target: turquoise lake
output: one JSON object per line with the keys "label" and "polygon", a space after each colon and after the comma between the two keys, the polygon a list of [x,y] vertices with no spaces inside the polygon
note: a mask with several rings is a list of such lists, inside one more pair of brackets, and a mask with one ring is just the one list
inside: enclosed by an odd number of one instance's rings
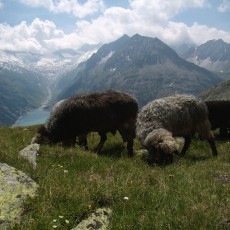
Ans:
{"label": "turquoise lake", "polygon": [[43,108],[39,108],[28,112],[19,118],[13,126],[30,126],[40,124],[44,124],[47,120],[50,114],[50,111],[46,110],[41,109]]}

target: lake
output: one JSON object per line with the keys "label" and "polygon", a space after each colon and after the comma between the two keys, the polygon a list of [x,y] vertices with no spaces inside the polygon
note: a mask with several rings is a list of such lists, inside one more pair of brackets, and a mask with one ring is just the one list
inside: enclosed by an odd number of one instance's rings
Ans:
{"label": "lake", "polygon": [[22,116],[17,120],[13,126],[28,126],[40,124],[44,124],[47,120],[50,114],[50,111],[48,110],[43,110],[42,108],[38,108],[28,112]]}

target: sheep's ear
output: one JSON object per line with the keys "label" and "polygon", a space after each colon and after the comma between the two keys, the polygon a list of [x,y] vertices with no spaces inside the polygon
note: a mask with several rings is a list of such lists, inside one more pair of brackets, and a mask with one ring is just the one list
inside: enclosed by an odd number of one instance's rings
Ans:
{"label": "sheep's ear", "polygon": [[156,141],[155,137],[153,136],[156,136],[152,133],[149,133],[147,137],[145,139],[143,144],[145,145],[143,146],[149,147],[154,145]]}

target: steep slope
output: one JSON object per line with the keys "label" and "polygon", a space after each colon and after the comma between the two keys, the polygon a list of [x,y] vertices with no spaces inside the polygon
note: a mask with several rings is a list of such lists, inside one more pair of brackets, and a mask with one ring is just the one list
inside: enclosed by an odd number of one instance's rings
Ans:
{"label": "steep slope", "polygon": [[46,82],[42,77],[42,76],[31,71],[24,69],[20,67],[13,66],[8,63],[2,63],[0,67],[0,125],[13,125],[17,118],[25,112],[33,108],[40,106],[46,95],[46,86],[45,88]]}
{"label": "steep slope", "polygon": [[103,46],[93,55],[87,61],[83,63],[69,75],[63,75],[61,82],[56,86],[60,93],[56,99],[59,100],[70,96],[77,93],[103,90],[108,89],[115,89],[129,92],[137,98],[141,107],[150,100],[174,93],[187,93],[195,95],[215,85],[221,81],[216,75],[181,58],[170,48],[163,42],[156,38],[144,37],[137,34],[131,37],[126,35],[114,42]]}
{"label": "steep slope", "polygon": [[230,44],[223,41],[224,40],[218,39],[220,40],[212,40],[205,43],[201,45],[196,48],[192,47],[184,51],[181,55],[181,56],[187,60],[192,62],[200,66],[212,71],[226,73],[230,73]]}
{"label": "steep slope", "polygon": [[200,94],[199,97],[203,99],[204,100],[226,100],[230,101],[230,80],[227,80],[210,89]]}

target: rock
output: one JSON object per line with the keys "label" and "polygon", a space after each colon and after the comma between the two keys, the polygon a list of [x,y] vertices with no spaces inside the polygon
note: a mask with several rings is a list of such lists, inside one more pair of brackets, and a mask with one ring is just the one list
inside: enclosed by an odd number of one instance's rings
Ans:
{"label": "rock", "polygon": [[71,230],[92,230],[96,229],[105,230],[109,229],[109,225],[111,216],[112,214],[112,210],[109,208],[100,208],[90,215],[88,219],[86,219],[81,222],[74,228]]}
{"label": "rock", "polygon": [[25,198],[34,196],[38,186],[33,180],[24,173],[4,163],[0,163],[0,229],[11,229],[12,225],[16,223],[20,222],[20,218],[23,211],[22,207],[22,203]]}
{"label": "rock", "polygon": [[36,157],[40,147],[40,145],[35,143],[36,144],[31,144],[26,147],[19,152],[19,155],[23,157],[23,158],[28,160],[32,165],[35,170],[37,165],[36,161]]}

